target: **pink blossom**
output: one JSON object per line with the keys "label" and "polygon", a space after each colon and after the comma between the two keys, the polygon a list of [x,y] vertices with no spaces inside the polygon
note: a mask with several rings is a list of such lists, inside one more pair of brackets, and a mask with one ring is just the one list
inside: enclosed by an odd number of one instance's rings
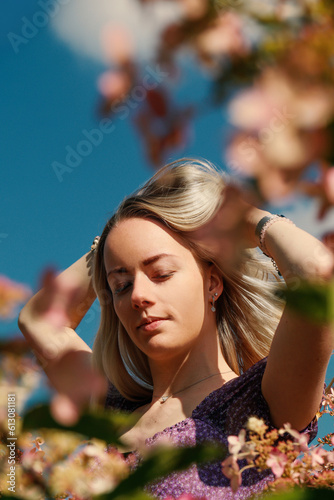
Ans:
{"label": "pink blossom", "polygon": [[300,484],[305,482],[307,479],[309,475],[309,471],[305,468],[303,463],[301,459],[297,459],[292,462],[290,471],[291,477],[294,480],[296,484]]}
{"label": "pink blossom", "polygon": [[273,103],[267,95],[259,88],[255,87],[241,92],[229,103],[228,109],[230,120],[233,124],[245,130],[251,131],[258,130],[267,125],[273,116]]}
{"label": "pink blossom", "polygon": [[303,434],[304,435],[300,435],[300,437],[298,441],[298,446],[299,444],[300,451],[304,452],[308,451],[308,443],[309,439],[307,435]]}
{"label": "pink blossom", "polygon": [[218,16],[211,28],[208,29],[201,33],[197,38],[197,42],[200,52],[210,55],[244,55],[249,52],[249,44],[245,37],[245,33],[242,18],[231,10],[230,12],[225,12]]}
{"label": "pink blossom", "polygon": [[326,393],[323,400],[322,401],[322,406],[326,406],[328,405],[330,409],[334,409],[334,389],[332,388],[331,388],[329,393]]}
{"label": "pink blossom", "polygon": [[318,448],[311,449],[310,452],[311,457],[312,461],[312,467],[315,467],[324,463],[324,459],[323,457],[328,453],[323,448],[317,447]]}
{"label": "pink blossom", "polygon": [[274,474],[277,478],[281,477],[284,471],[285,465],[287,464],[288,460],[287,456],[283,453],[279,452],[279,451],[274,449],[270,454],[268,459],[267,459],[266,463],[272,470]]}
{"label": "pink blossom", "polygon": [[130,88],[130,84],[129,77],[125,72],[121,71],[108,71],[103,73],[100,77],[98,81],[98,86],[99,90],[106,98],[117,99],[122,99],[126,95]]}
{"label": "pink blossom", "polygon": [[230,481],[231,487],[233,492],[236,492],[241,484],[242,481],[241,474],[239,466],[235,457],[231,455],[226,459],[222,462],[222,471],[225,476],[230,479]]}
{"label": "pink blossom", "polygon": [[290,423],[285,423],[282,430],[281,428],[279,431],[280,434],[284,434],[285,432],[291,435],[296,441],[300,449],[300,451],[308,451],[308,441],[309,439],[307,435],[299,433],[299,432],[293,429],[292,428]]}
{"label": "pink blossom", "polygon": [[235,456],[236,455],[241,451],[246,442],[245,438],[246,436],[246,431],[243,429],[240,431],[238,436],[234,436],[234,435],[228,437],[228,441],[229,445],[228,448],[230,453]]}
{"label": "pink blossom", "polygon": [[229,106],[230,117],[232,122],[245,130],[259,130],[263,127],[268,127],[278,132],[283,129],[287,124],[305,130],[317,129],[325,126],[330,121],[334,106],[334,96],[333,89],[324,85],[305,86],[303,89],[298,86],[280,70],[267,68],[252,88],[241,92],[232,100]]}
{"label": "pink blossom", "polygon": [[192,20],[196,20],[202,18],[206,13],[208,9],[208,1],[206,0],[179,0],[183,11],[186,18]]}
{"label": "pink blossom", "polygon": [[287,423],[282,426],[284,427],[279,430],[279,434],[285,434],[286,432],[289,434],[298,441],[299,441],[301,435],[300,432],[299,432],[292,428],[291,424]]}
{"label": "pink blossom", "polygon": [[289,433],[291,436],[298,440],[300,436],[300,433],[292,428],[291,424],[289,423],[285,423],[281,429],[279,430],[279,434]]}
{"label": "pink blossom", "polygon": [[108,25],[103,28],[101,35],[101,41],[106,57],[113,62],[117,64],[122,65],[133,59],[134,55],[134,44],[132,36],[129,30],[124,26],[118,26],[114,25]]}

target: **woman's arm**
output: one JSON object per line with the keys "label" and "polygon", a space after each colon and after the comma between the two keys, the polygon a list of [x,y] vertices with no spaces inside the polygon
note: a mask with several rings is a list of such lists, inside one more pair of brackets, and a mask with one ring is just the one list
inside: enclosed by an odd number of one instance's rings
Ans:
{"label": "woman's arm", "polygon": [[[280,426],[289,421],[296,430],[303,430],[314,417],[321,401],[326,371],[334,345],[333,334],[328,324],[315,324],[308,319],[285,308],[273,340],[262,385],[263,394],[269,405],[274,425]],[[238,264],[238,249],[259,246],[259,239],[254,232],[258,223],[264,216],[271,216],[269,212],[252,207],[242,199],[238,190],[233,187],[227,187],[224,192],[224,200],[219,210],[207,224],[197,230],[188,233],[190,238],[209,255],[213,256],[225,271]],[[272,256],[288,286],[293,290],[304,280],[311,282],[319,280],[325,282],[333,276],[333,255],[320,241],[307,233],[282,219],[271,225],[266,232],[265,242],[268,253]]]}
{"label": "woman's arm", "polygon": [[[288,421],[295,429],[302,430],[308,425],[318,410],[322,395],[327,366],[334,346],[333,335],[329,324],[315,324],[307,318],[293,312],[289,308],[285,308],[273,340],[262,384],[263,394],[269,405],[273,421],[276,426],[281,426]],[[265,236],[265,245],[270,255],[274,260],[288,286],[297,290],[302,280],[312,282],[327,282],[333,275],[333,255],[321,242],[304,231],[282,220],[278,220],[267,229]],[[268,213],[255,209],[248,214],[254,231],[257,223]]]}
{"label": "woman's arm", "polygon": [[[91,270],[93,253],[89,252],[63,272],[56,276],[49,272],[44,278],[43,288],[29,300],[20,313],[18,323],[21,331],[31,346],[34,353],[41,363],[53,386],[59,391],[69,395],[74,393],[73,389],[78,380],[78,373],[89,371],[91,359],[91,349],[74,331],[96,298],[91,281]],[[75,351],[75,370],[73,370],[73,355]],[[76,373],[76,377],[70,377],[70,373]]]}

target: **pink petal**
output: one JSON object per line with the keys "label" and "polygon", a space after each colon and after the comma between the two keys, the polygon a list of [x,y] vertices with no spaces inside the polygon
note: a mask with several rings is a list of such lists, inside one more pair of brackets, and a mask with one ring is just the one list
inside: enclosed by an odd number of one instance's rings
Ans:
{"label": "pink petal", "polygon": [[101,39],[102,46],[107,57],[107,58],[111,60],[117,64],[121,65],[133,59],[134,55],[134,46],[132,37],[130,32],[124,26],[108,25],[102,30]]}
{"label": "pink petal", "polygon": [[98,87],[101,94],[108,98],[115,99],[122,99],[128,91],[130,86],[129,77],[123,72],[114,72],[108,71],[101,75],[98,81]]}
{"label": "pink petal", "polygon": [[207,11],[208,7],[208,1],[206,0],[180,0],[181,6],[183,8],[184,14],[187,19],[195,20],[199,19],[204,16]]}

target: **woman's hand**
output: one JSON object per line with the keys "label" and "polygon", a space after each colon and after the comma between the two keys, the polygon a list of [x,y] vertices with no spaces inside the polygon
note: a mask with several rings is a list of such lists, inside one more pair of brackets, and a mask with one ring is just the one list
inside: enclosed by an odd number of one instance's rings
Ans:
{"label": "woman's hand", "polygon": [[35,303],[34,314],[35,315],[57,328],[66,327],[72,327],[71,315],[73,304],[78,303],[81,295],[80,282],[73,277],[70,277],[65,274],[57,277],[55,272],[51,270],[47,270],[42,277],[42,288],[39,301]]}
{"label": "woman's hand", "polygon": [[197,245],[208,256],[215,259],[223,268],[227,269],[238,264],[240,251],[246,248],[255,248],[259,243],[258,239],[255,234],[255,228],[259,221],[265,216],[271,214],[255,207],[245,200],[245,196],[237,187],[229,185],[224,190],[222,194],[222,201],[218,210],[208,223],[196,230],[187,233],[187,237]]}
{"label": "woman's hand", "polygon": [[93,367],[91,361],[91,353],[84,350],[72,350],[67,352],[55,361],[49,369],[48,375],[57,393],[53,398],[51,404],[51,410],[54,418],[64,425],[71,425],[75,423],[79,417],[81,412],[92,404],[104,404],[108,386],[106,378],[96,371]]}
{"label": "woman's hand", "polygon": [[63,397],[62,401],[68,401],[67,410],[70,406],[72,416],[78,416],[78,410],[88,404],[92,396],[99,397],[105,390],[105,380],[93,370],[91,363],[92,355],[90,347],[78,336],[74,329],[80,322],[96,297],[91,283],[90,268],[91,254],[87,254],[80,259],[57,277],[51,270],[43,276],[42,288],[26,305],[22,310],[19,317],[19,327],[31,346],[34,353],[39,360],[52,385]]}

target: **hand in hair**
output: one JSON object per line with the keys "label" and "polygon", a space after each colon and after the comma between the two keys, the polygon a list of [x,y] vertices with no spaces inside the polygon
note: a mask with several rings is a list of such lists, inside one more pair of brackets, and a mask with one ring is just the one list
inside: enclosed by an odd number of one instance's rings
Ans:
{"label": "hand in hair", "polygon": [[91,349],[77,334],[74,330],[95,296],[91,290],[88,275],[83,272],[82,268],[86,269],[86,263],[87,259],[84,257],[58,276],[52,271],[47,271],[42,280],[43,288],[30,300],[20,313],[19,322],[20,329],[32,346],[35,354],[50,380],[51,384],[62,397],[61,401],[64,411],[54,416],[65,423],[75,420],[78,416],[81,409],[90,403],[92,395],[98,399],[106,390],[105,379],[95,372],[92,367],[92,356]]}
{"label": "hand in hair", "polygon": [[77,296],[81,293],[79,285],[72,276],[70,280],[66,275],[62,276],[60,275],[57,280],[54,270],[47,270],[42,277],[43,295],[42,293],[38,303],[36,303],[34,313],[44,320],[48,322],[55,327],[61,328],[65,326],[72,327],[71,312],[72,304],[77,301]]}
{"label": "hand in hair", "polygon": [[204,225],[197,230],[187,233],[188,238],[198,246],[205,255],[217,261],[225,269],[238,265],[240,254],[243,249],[256,247],[258,243],[255,233],[255,228],[260,219],[269,213],[259,209],[253,206],[245,200],[244,194],[235,186],[229,185],[223,191],[221,197],[221,203],[218,209],[211,219]]}

